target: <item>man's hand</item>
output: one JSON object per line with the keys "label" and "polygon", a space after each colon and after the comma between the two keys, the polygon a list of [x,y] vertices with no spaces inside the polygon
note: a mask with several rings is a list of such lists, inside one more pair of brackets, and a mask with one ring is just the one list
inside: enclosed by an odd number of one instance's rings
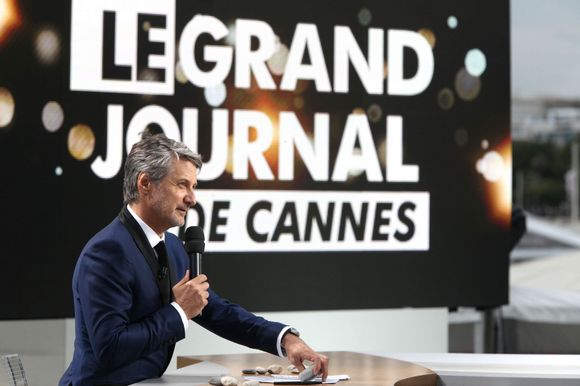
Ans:
{"label": "man's hand", "polygon": [[176,303],[183,309],[188,319],[189,319],[200,314],[202,310],[208,303],[209,291],[208,293],[209,286],[206,275],[201,274],[190,280],[189,279],[189,269],[183,277],[172,289]]}
{"label": "man's hand", "polygon": [[314,373],[322,376],[323,382],[328,377],[328,358],[324,355],[317,353],[308,346],[304,341],[294,334],[287,333],[283,336],[282,345],[286,351],[288,359],[291,363],[297,367],[300,372],[305,369],[303,361],[307,360],[313,363]]}

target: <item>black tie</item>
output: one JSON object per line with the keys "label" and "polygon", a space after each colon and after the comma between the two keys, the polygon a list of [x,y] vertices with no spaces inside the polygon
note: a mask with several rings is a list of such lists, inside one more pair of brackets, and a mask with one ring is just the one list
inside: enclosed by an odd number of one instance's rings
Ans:
{"label": "black tie", "polygon": [[164,304],[170,303],[171,299],[171,293],[170,278],[168,264],[168,256],[164,241],[160,241],[154,248],[157,254],[158,258],[158,263],[159,267],[157,279],[161,294]]}

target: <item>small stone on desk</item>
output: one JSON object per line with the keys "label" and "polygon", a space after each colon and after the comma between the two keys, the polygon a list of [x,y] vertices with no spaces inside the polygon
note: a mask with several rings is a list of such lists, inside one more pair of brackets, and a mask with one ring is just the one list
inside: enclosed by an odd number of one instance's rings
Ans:
{"label": "small stone on desk", "polygon": [[296,366],[294,365],[289,365],[287,368],[288,372],[295,374],[298,374],[300,372]]}
{"label": "small stone on desk", "polygon": [[257,368],[255,369],[258,374],[266,374],[268,370],[263,367],[257,366],[259,367],[255,367]]}
{"label": "small stone on desk", "polygon": [[272,374],[280,374],[282,371],[282,366],[278,364],[273,364],[268,367],[268,372]]}
{"label": "small stone on desk", "polygon": [[256,374],[256,369],[254,368],[249,368],[247,369],[242,369],[242,373],[245,374]]}
{"label": "small stone on desk", "polygon": [[210,385],[217,386],[223,386],[221,382],[221,377],[211,377],[208,382]]}
{"label": "small stone on desk", "polygon": [[237,386],[238,384],[238,380],[235,378],[231,376],[222,376],[220,380],[221,381],[221,385],[226,386]]}

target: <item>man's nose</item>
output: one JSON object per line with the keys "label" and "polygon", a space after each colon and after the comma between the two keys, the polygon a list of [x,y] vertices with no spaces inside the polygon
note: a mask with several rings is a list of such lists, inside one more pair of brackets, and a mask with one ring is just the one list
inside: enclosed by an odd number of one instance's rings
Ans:
{"label": "man's nose", "polygon": [[194,189],[191,189],[185,197],[184,200],[189,206],[194,206],[196,203],[196,197]]}

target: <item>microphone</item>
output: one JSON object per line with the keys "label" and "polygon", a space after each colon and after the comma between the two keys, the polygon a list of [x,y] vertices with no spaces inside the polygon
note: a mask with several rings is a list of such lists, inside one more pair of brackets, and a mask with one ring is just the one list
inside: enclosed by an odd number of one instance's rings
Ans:
{"label": "microphone", "polygon": [[190,279],[202,273],[202,254],[205,248],[205,240],[203,230],[200,226],[191,226],[186,229],[185,234],[185,242],[184,246],[189,258]]}

